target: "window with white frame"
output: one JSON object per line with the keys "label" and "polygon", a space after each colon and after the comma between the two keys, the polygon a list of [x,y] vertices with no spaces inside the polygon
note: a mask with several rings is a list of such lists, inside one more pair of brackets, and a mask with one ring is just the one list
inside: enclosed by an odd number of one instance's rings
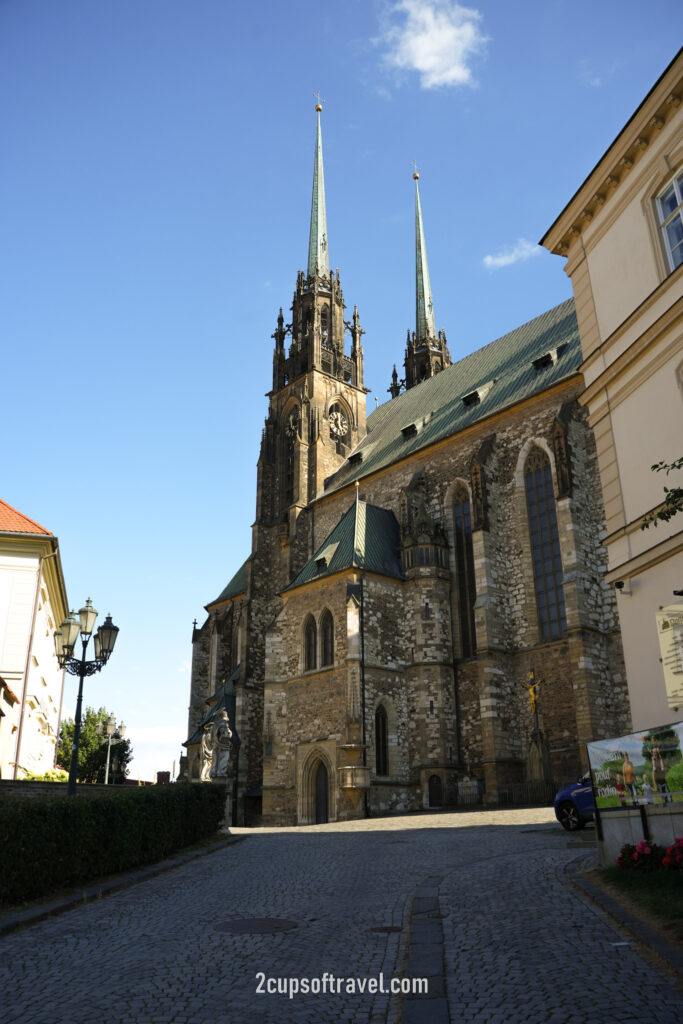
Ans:
{"label": "window with white frame", "polygon": [[673,179],[669,181],[656,200],[660,224],[671,271],[675,270],[683,261],[683,170],[679,170]]}

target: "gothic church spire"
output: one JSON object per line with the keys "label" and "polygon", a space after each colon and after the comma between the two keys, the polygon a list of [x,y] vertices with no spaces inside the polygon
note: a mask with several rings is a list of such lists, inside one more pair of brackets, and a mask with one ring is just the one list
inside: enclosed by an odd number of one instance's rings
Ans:
{"label": "gothic church spire", "polygon": [[[417,169],[413,175],[415,182],[415,241],[416,263],[416,329],[412,336],[408,333],[405,361],[405,387],[409,389],[427,378],[432,376],[451,364],[450,356],[444,330],[436,331],[419,192],[418,183],[419,176]],[[401,387],[392,379],[392,385],[389,390],[394,398]]]}
{"label": "gothic church spire", "polygon": [[316,272],[321,275],[329,276],[329,264],[324,180],[320,114],[322,107],[319,102],[316,106],[317,118],[311,215],[307,272],[309,278],[315,276]]}
{"label": "gothic church spire", "polygon": [[415,235],[416,257],[416,336],[419,341],[436,337],[435,323],[424,232],[418,184],[419,175],[416,171],[413,176],[415,181]]}

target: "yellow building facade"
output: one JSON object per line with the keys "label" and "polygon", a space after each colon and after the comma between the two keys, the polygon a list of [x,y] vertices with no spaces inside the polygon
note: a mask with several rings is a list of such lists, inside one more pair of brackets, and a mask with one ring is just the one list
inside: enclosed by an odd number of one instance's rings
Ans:
{"label": "yellow building facade", "polygon": [[[662,507],[665,487],[681,486],[683,472],[652,472],[654,464],[676,462],[683,454],[683,108],[683,53],[679,52],[540,242],[550,251],[567,259],[565,270],[572,282],[583,355],[584,394],[581,398],[595,435],[606,516],[607,582],[616,586],[633,723],[635,730],[683,718],[683,630],[674,626],[678,615],[683,622],[683,514],[643,530],[644,520]],[[666,623],[671,635],[661,637],[662,622]]]}

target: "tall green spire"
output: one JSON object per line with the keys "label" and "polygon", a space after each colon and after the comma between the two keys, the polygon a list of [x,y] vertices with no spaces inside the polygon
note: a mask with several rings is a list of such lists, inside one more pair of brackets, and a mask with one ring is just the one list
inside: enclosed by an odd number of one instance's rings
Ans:
{"label": "tall green spire", "polygon": [[316,267],[319,274],[329,275],[329,265],[324,181],[320,116],[322,108],[319,102],[316,107],[317,115],[317,125],[314,162],[314,168],[307,276],[311,277],[315,275]]}
{"label": "tall green spire", "polygon": [[415,196],[416,261],[416,338],[419,342],[429,337],[435,339],[436,335],[433,306],[423,226],[418,184],[419,175],[416,170],[414,175],[416,191]]}

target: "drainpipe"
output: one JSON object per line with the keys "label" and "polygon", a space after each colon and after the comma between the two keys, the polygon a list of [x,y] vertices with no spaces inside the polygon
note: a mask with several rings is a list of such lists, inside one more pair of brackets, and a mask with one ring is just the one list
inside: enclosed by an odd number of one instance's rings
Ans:
{"label": "drainpipe", "polygon": [[[364,575],[361,571],[360,586],[360,623],[361,659],[360,663],[361,677],[362,726],[363,758],[363,766],[367,767],[366,717],[366,698],[365,675],[364,627]],[[364,806],[366,818],[369,817],[368,796],[367,788],[364,792]]]}
{"label": "drainpipe", "polygon": [[[13,777],[16,781],[18,771],[24,720],[31,657],[40,592],[43,565],[44,561],[57,555],[58,549],[46,555],[39,556],[34,600],[30,633],[26,656],[22,697],[19,726],[15,750]],[[61,698],[60,700],[60,713],[61,711]]]}
{"label": "drainpipe", "polygon": [[[364,570],[365,550],[359,559],[360,581],[360,659],[361,691],[362,733],[363,753],[363,766],[367,768],[366,716],[365,656],[364,639]],[[356,512],[354,528],[354,556],[357,551],[357,534],[359,507],[359,484],[357,480],[355,485],[356,493]],[[364,802],[365,818],[369,817],[368,796],[367,788],[364,792]]]}

